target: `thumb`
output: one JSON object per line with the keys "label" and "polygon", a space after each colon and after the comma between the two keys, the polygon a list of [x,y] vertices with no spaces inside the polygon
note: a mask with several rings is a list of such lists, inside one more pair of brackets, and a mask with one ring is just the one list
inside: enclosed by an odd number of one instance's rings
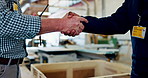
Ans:
{"label": "thumb", "polygon": [[80,17],[80,22],[83,22],[88,23],[88,20],[82,17]]}
{"label": "thumb", "polygon": [[68,18],[72,18],[73,16],[74,15],[70,14],[69,13]]}
{"label": "thumb", "polygon": [[69,15],[78,16],[79,16],[79,15],[73,12],[69,12]]}

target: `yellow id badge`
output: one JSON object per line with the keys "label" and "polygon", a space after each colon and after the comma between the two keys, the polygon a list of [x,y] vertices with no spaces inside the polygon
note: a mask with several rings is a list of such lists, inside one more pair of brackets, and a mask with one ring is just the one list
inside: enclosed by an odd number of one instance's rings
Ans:
{"label": "yellow id badge", "polygon": [[143,39],[145,38],[146,28],[147,27],[137,26],[133,26],[132,35],[134,37],[140,38]]}
{"label": "yellow id badge", "polygon": [[18,11],[18,5],[14,3],[13,6],[13,10]]}

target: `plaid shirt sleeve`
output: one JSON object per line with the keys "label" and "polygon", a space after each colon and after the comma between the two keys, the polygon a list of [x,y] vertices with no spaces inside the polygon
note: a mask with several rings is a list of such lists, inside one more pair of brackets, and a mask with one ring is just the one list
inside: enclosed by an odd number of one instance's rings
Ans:
{"label": "plaid shirt sleeve", "polygon": [[26,15],[21,14],[16,11],[10,11],[6,9],[7,10],[5,10],[1,12],[0,13],[0,37],[7,38],[22,39],[30,39],[36,36],[37,34],[38,32],[39,34],[41,23],[41,18],[36,16]]}

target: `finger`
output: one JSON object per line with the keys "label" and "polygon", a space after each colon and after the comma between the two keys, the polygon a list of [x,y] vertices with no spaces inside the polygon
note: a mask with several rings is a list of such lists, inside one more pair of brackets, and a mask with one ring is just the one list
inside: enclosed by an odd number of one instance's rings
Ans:
{"label": "finger", "polygon": [[66,34],[70,34],[70,33],[69,29],[67,32],[66,30]]}
{"label": "finger", "polygon": [[81,33],[82,31],[82,29],[80,29],[76,32]]}
{"label": "finger", "polygon": [[73,33],[77,32],[74,30],[69,31],[71,30],[69,30],[65,32],[64,35],[73,36]]}
{"label": "finger", "polygon": [[68,18],[72,18],[74,16],[71,11],[70,13],[69,11],[68,16]]}
{"label": "finger", "polygon": [[81,22],[79,27],[82,31],[84,28],[84,26]]}
{"label": "finger", "polygon": [[76,31],[78,32],[76,33],[80,33],[84,30],[80,29]]}
{"label": "finger", "polygon": [[79,28],[80,29],[76,29],[78,30],[72,35],[74,36],[79,35],[83,30]]}
{"label": "finger", "polygon": [[83,22],[88,23],[88,20],[82,17],[80,17],[80,22]]}
{"label": "finger", "polygon": [[68,35],[70,32],[71,31],[67,31]]}
{"label": "finger", "polygon": [[73,29],[70,33],[71,36],[73,36],[76,32],[77,31]]}
{"label": "finger", "polygon": [[76,36],[80,34],[78,31],[74,33],[73,36]]}
{"label": "finger", "polygon": [[75,34],[77,35],[81,34],[79,33]]}
{"label": "finger", "polygon": [[79,16],[79,15],[73,12],[69,12],[69,14],[75,16]]}
{"label": "finger", "polygon": [[70,35],[73,36],[74,36],[74,35],[76,32],[76,30],[73,30]]}
{"label": "finger", "polygon": [[73,37],[80,34],[78,32],[77,33],[76,31],[73,35]]}
{"label": "finger", "polygon": [[64,32],[64,31],[61,32],[65,35],[69,35],[70,33],[69,29],[68,31]]}
{"label": "finger", "polygon": [[77,32],[80,33],[84,30],[84,25],[81,23],[80,22]]}

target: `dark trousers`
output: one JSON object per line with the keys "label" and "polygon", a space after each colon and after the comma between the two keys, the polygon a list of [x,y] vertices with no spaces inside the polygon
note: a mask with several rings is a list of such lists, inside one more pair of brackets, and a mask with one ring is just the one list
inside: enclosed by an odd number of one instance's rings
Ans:
{"label": "dark trousers", "polygon": [[21,78],[19,66],[19,62],[18,64],[10,65],[11,59],[8,64],[9,65],[6,65],[0,64],[0,78]]}

